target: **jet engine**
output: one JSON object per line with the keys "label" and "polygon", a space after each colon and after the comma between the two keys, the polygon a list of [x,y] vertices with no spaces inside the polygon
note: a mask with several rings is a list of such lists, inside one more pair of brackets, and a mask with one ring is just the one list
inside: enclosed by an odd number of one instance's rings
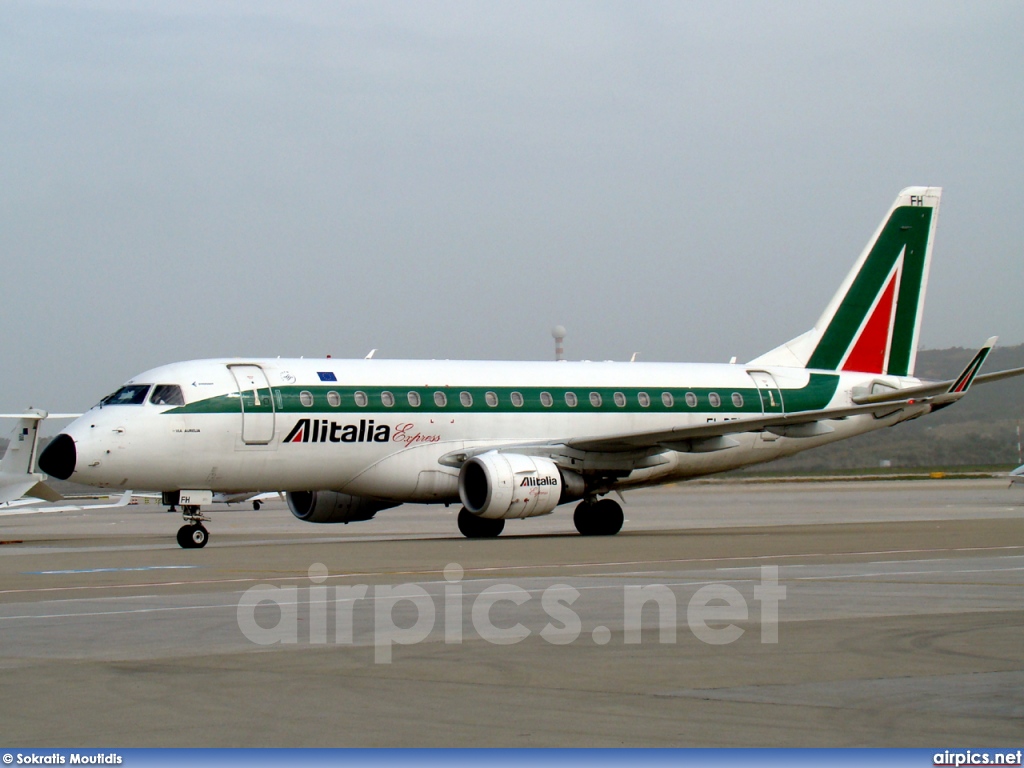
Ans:
{"label": "jet engine", "polygon": [[396,506],[398,503],[378,500],[331,491],[286,492],[286,500],[293,515],[300,520],[313,523],[345,523],[369,520],[380,510]]}
{"label": "jet engine", "polygon": [[522,518],[549,514],[559,504],[583,497],[585,486],[583,478],[574,472],[560,470],[554,462],[547,458],[491,451],[469,459],[462,466],[459,477],[459,494],[466,511],[483,518],[494,519]]}

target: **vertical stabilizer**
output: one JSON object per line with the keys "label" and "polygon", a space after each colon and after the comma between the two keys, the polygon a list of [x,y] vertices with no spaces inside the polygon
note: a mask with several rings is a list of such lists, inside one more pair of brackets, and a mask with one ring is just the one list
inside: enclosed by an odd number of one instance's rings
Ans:
{"label": "vertical stabilizer", "polygon": [[901,192],[883,221],[817,322],[813,329],[756,359],[750,364],[806,367],[825,370],[842,370],[905,376],[913,375],[941,191],[939,187],[909,187]]}

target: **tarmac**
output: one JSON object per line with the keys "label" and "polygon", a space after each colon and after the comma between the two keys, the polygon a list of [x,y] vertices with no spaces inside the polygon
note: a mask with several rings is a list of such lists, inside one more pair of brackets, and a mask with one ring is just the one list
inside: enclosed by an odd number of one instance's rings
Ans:
{"label": "tarmac", "polygon": [[156,505],[0,516],[0,741],[10,747],[136,747],[829,746],[1018,748],[1024,731],[1024,494],[1002,479],[863,482],[685,484],[627,494],[625,529],[615,537],[580,537],[572,526],[571,506],[545,517],[511,522],[496,540],[466,540],[456,532],[456,508],[408,506],[381,512],[376,520],[344,526],[316,526],[293,519],[282,503],[213,507],[207,548],[182,551],[173,540],[181,518]]}

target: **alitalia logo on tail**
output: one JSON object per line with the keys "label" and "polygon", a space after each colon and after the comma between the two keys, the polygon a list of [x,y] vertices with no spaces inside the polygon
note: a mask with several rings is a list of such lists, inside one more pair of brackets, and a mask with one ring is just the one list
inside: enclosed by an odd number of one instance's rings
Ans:
{"label": "alitalia logo on tail", "polygon": [[905,376],[912,376],[931,251],[931,243],[940,190],[931,188],[913,188],[904,191],[817,325],[818,339],[805,365],[811,369],[842,370]]}
{"label": "alitalia logo on tail", "polygon": [[287,443],[363,443],[372,442],[385,443],[391,441],[391,427],[385,424],[375,424],[374,420],[361,419],[358,424],[343,424],[325,419],[317,419],[303,418],[298,421],[282,442]]}

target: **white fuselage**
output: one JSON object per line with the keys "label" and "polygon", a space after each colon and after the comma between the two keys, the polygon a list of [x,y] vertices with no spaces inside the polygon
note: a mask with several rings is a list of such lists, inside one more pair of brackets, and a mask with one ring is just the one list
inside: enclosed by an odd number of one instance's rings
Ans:
{"label": "white fuselage", "polygon": [[[135,404],[98,404],[64,430],[75,442],[74,481],[95,486],[158,490],[203,489],[216,492],[329,490],[399,502],[457,502],[459,468],[444,457],[483,448],[652,431],[757,415],[849,406],[853,391],[864,391],[879,381],[897,389],[915,384],[916,379],[789,368],[756,369],[745,365],[347,360],[319,359],[222,359],[182,362],[153,369],[131,379],[126,386],[152,385]],[[609,487],[628,488],[699,476],[766,461],[892,424],[908,414],[883,418],[865,414],[831,422],[832,432],[812,437],[781,437],[765,432],[736,434],[737,446],[710,452],[660,450],[661,463],[617,474]],[[179,388],[183,404],[157,404],[157,385]]]}

